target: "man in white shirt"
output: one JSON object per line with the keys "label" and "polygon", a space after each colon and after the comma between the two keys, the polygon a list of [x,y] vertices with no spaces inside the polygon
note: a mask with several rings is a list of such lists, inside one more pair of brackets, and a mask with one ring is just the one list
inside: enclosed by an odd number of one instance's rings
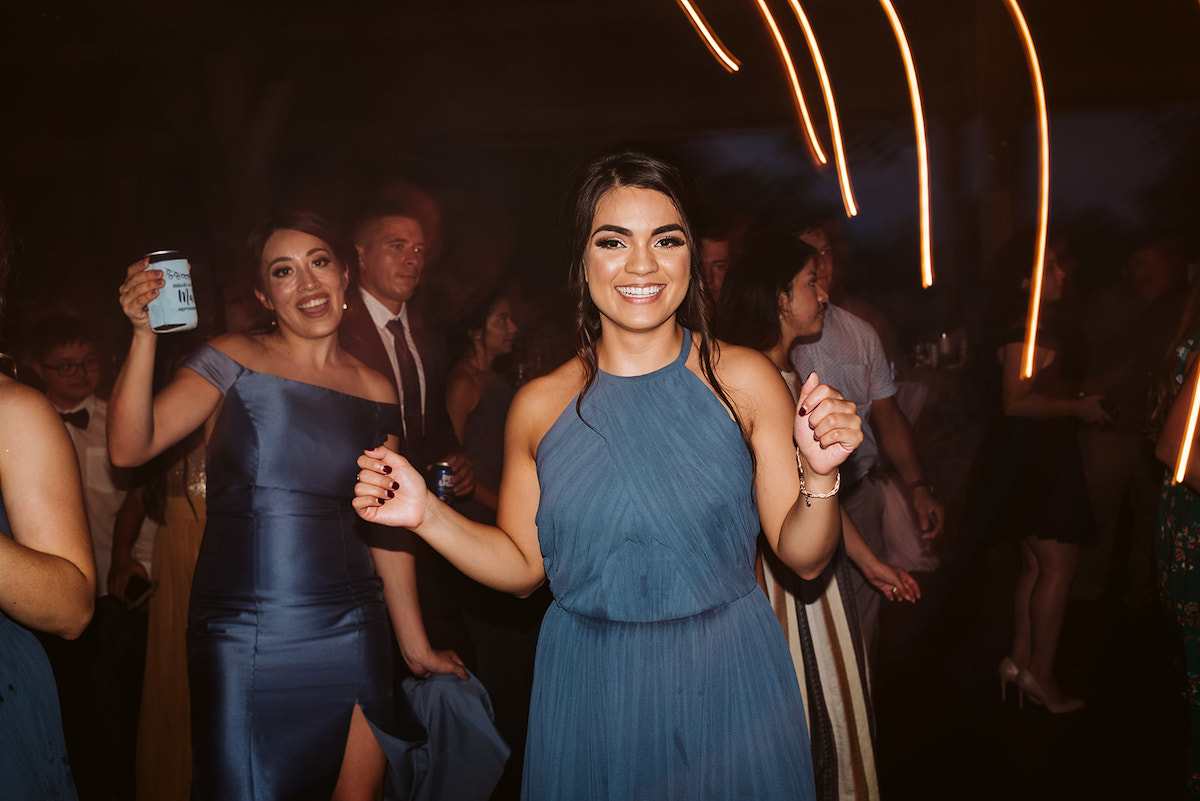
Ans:
{"label": "man in white shirt", "polygon": [[[868,323],[832,303],[827,308],[823,332],[794,346],[790,355],[799,381],[815,370],[822,382],[834,387],[855,404],[863,423],[864,441],[842,466],[841,502],[873,553],[887,554],[882,521],[884,506],[883,483],[876,470],[881,466],[880,449],[908,489],[913,514],[924,536],[931,538],[939,534],[944,523],[944,511],[918,461],[912,428],[895,400],[896,390],[888,361],[877,333]],[[864,643],[870,665],[874,668],[879,614],[884,596],[855,569],[852,574]],[[830,245],[823,229],[810,225],[801,230],[798,237],[818,251],[817,282],[828,292],[834,280]]]}

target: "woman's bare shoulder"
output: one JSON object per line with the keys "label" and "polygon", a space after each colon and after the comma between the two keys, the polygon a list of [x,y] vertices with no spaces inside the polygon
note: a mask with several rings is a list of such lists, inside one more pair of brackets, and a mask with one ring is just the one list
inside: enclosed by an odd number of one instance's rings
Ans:
{"label": "woman's bare shoulder", "polygon": [[46,397],[42,393],[7,376],[0,376],[0,436],[9,441],[13,435],[31,433],[42,436],[49,429],[57,433],[62,427],[62,421]]}
{"label": "woman's bare shoulder", "polygon": [[509,420],[515,434],[525,438],[532,450],[584,386],[585,370],[579,358],[573,358],[550,373],[532,380],[518,390],[510,408]]}
{"label": "woman's bare shoulder", "polygon": [[254,370],[253,362],[259,361],[265,351],[265,347],[259,337],[237,333],[227,333],[215,337],[206,343],[243,366]]}
{"label": "woman's bare shoulder", "polygon": [[379,403],[398,403],[398,394],[394,383],[382,374],[358,361],[356,368],[359,377],[360,389],[351,393]]}
{"label": "woman's bare shoulder", "polygon": [[720,341],[714,341],[713,356],[714,371],[724,387],[734,391],[747,391],[759,386],[764,380],[781,381],[779,372],[767,357],[757,350]]}

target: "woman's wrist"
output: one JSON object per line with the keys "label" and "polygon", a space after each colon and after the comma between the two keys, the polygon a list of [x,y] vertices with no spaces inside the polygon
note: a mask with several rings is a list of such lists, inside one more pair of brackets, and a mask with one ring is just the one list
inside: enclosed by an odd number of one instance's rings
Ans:
{"label": "woman's wrist", "polygon": [[840,488],[840,472],[836,466],[830,474],[821,474],[812,469],[811,465],[806,469],[803,459],[797,447],[796,456],[800,485],[799,494],[804,500],[806,506],[811,506],[813,500],[825,500],[835,497]]}

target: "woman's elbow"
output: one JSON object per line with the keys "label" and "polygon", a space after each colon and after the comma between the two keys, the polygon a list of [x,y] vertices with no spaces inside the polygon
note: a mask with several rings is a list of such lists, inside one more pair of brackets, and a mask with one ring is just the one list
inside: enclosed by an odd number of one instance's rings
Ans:
{"label": "woman's elbow", "polygon": [[76,603],[71,604],[71,608],[65,611],[54,630],[48,632],[61,637],[66,640],[73,640],[77,638],[84,632],[91,621],[94,613],[95,599],[93,594],[88,593],[85,597],[78,599]]}
{"label": "woman's elbow", "polygon": [[123,468],[131,468],[138,467],[145,463],[148,459],[143,457],[132,449],[124,446],[110,439],[108,444],[109,458],[114,467]]}
{"label": "woman's elbow", "polygon": [[800,570],[795,570],[798,576],[806,581],[812,581],[820,577],[831,560],[827,558],[819,563],[819,566],[814,564],[809,564]]}

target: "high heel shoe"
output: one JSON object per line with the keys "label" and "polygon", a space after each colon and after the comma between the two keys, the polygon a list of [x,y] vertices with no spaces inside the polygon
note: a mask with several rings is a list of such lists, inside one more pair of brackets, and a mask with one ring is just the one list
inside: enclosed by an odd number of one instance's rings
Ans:
{"label": "high heel shoe", "polygon": [[998,669],[1002,702],[1006,702],[1006,686],[1011,683],[1015,684],[1021,669],[1011,658],[1006,656],[999,664]]}
{"label": "high heel shoe", "polygon": [[1057,698],[1051,698],[1046,690],[1028,670],[1021,670],[1016,679],[1016,685],[1023,695],[1028,697],[1034,702],[1044,707],[1053,714],[1063,714],[1073,712],[1083,708],[1085,704],[1082,699],[1064,696]]}

